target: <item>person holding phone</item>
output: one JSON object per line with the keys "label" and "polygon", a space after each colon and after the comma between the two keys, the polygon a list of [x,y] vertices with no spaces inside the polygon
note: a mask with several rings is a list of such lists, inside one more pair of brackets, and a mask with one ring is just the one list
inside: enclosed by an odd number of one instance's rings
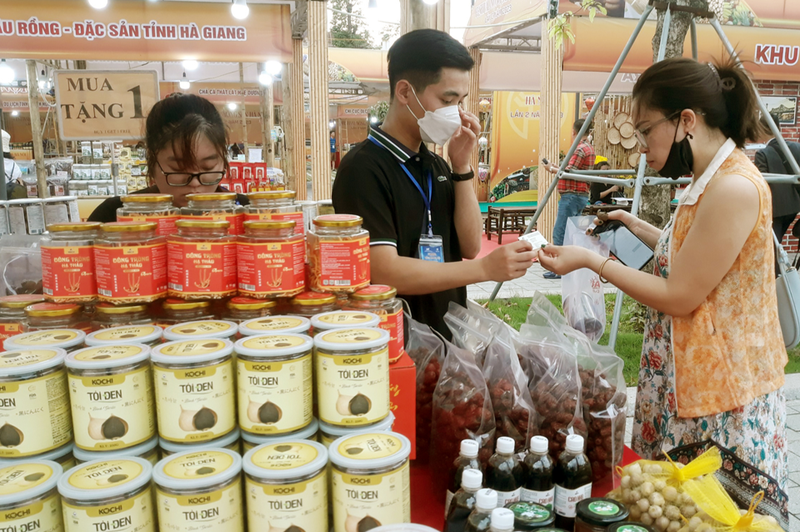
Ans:
{"label": "person holding phone", "polygon": [[763,138],[756,95],[747,73],[734,62],[707,64],[686,58],[673,58],[656,63],[645,71],[633,87],[634,121],[640,154],[663,176],[675,178],[692,173],[692,183],[681,197],[677,211],[663,231],[623,211],[610,212],[609,219],[619,221],[655,251],[655,274],[639,271],[581,248],[548,245],[538,253],[541,264],[549,270],[561,274],[588,267],[650,309],[641,358],[632,443],[634,451],[645,459],[661,458],[663,450],[710,439],[735,453],[739,458],[773,477],[786,490],[787,472],[786,407],[782,388],[787,357],[779,322],[775,281],[771,199],[768,184],[741,149],[747,140]]}
{"label": "person holding phone", "polygon": [[[621,185],[615,185],[600,183],[590,183],[590,195],[589,202],[591,205],[602,204],[611,204],[614,197],[618,196],[622,189]],[[610,170],[611,166],[607,159],[603,158],[603,161],[597,161],[595,165],[595,170]],[[597,157],[596,160],[601,158]]]}

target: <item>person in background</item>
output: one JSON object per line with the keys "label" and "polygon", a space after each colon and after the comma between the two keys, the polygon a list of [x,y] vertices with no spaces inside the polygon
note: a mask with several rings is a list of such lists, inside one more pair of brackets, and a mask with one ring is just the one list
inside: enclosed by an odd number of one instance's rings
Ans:
{"label": "person in background", "polygon": [[[523,276],[536,256],[530,243],[522,241],[500,247],[478,260],[482,239],[482,219],[472,180],[475,174],[468,161],[476,148],[480,125],[477,117],[461,108],[469,87],[469,72],[475,64],[467,49],[448,34],[437,30],[425,29],[406,33],[397,40],[388,52],[388,71],[390,86],[390,106],[382,126],[371,125],[368,139],[356,145],[341,161],[333,187],[332,200],[336,212],[359,215],[370,234],[372,283],[391,285],[409,304],[413,318],[427,324],[448,338],[452,335],[442,319],[451,301],[466,306],[466,285],[484,281],[506,281]],[[439,145],[448,144],[449,163],[429,150],[427,142]]]}
{"label": "person in background", "polygon": [[677,178],[692,173],[692,182],[681,196],[675,215],[663,231],[623,211],[613,211],[607,218],[621,221],[654,251],[655,275],[633,269],[577,246],[547,246],[538,254],[543,267],[562,274],[586,267],[650,309],[645,327],[634,418],[632,448],[641,458],[660,459],[663,451],[709,439],[734,453],[743,461],[772,477],[786,491],[788,479],[784,369],[788,361],[778,314],[770,190],[762,175],[741,149],[749,139],[763,139],[756,94],[746,71],[732,60],[721,64],[700,63],[690,58],[670,58],[652,65],[639,77],[632,91],[634,121],[639,148],[648,165],[666,177]]}
{"label": "person in background", "polygon": [[10,147],[11,137],[9,133],[4,130],[0,130],[2,138],[2,145],[4,161],[4,172],[6,184],[17,181],[22,177],[22,172],[18,164],[14,161],[10,151],[11,151]]}
{"label": "person in background", "polygon": [[330,159],[331,166],[331,170],[336,170],[336,155],[337,151],[336,144],[336,135],[334,131],[330,131],[330,153],[331,161]]}
{"label": "person in background", "polygon": [[[558,181],[557,189],[560,195],[556,220],[553,230],[553,243],[558,246],[562,246],[568,218],[578,216],[588,204],[590,188],[589,183],[570,179],[563,178]],[[593,146],[588,142],[589,130],[582,136],[578,145],[565,170],[587,170],[592,169],[595,163],[595,152]],[[573,140],[579,133],[585,123],[585,119],[577,119],[573,125]],[[553,174],[558,172],[560,166],[550,163],[544,167]],[[544,274],[545,279],[560,279],[560,275],[549,271]]]}
{"label": "person in background", "polygon": [[[773,229],[780,242],[800,212],[800,191],[797,184],[786,184],[769,184],[772,193]],[[768,133],[766,137],[766,147],[757,151],[755,155],[755,165],[763,173],[794,175],[790,164],[771,131],[766,117],[762,117],[762,126]],[[786,141],[794,159],[800,163],[800,142]],[[773,113],[772,118],[776,125],[780,128],[780,117]]]}
{"label": "person in background", "polygon": [[[174,93],[153,105],[146,121],[146,155],[149,180],[152,186],[132,193],[152,193],[171,194],[175,207],[183,207],[187,205],[186,195],[198,193],[228,192],[219,185],[228,170],[226,130],[220,114],[211,102],[197,95]],[[106,200],[93,211],[88,220],[102,222],[116,222],[117,211],[122,205],[121,198],[117,196]],[[241,205],[249,204],[247,196],[239,194],[236,198]]]}
{"label": "person in background", "polygon": [[[613,199],[621,190],[621,186],[599,183],[590,183],[590,196],[589,203],[593,205],[598,204],[611,204]],[[594,168],[597,170],[610,170],[611,166],[607,160],[604,157],[603,160],[596,163]],[[598,156],[597,159],[602,158]]]}

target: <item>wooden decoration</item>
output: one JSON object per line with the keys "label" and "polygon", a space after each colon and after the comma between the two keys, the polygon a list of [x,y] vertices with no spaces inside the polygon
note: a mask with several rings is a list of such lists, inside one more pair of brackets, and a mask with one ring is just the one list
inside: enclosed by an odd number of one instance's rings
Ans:
{"label": "wooden decoration", "polygon": [[631,136],[631,137],[621,139],[620,143],[622,147],[629,150],[635,148],[637,144],[637,141],[635,137]]}
{"label": "wooden decoration", "polygon": [[628,157],[628,161],[629,165],[633,168],[637,168],[638,166],[640,155],[642,155],[637,152],[632,152]]}
{"label": "wooden decoration", "polygon": [[624,112],[618,112],[614,117],[613,123],[618,130],[624,123],[629,121],[629,115]]}
{"label": "wooden decoration", "polygon": [[607,137],[609,144],[616,145],[620,144],[621,137],[619,130],[613,127],[608,130]]}
{"label": "wooden decoration", "polygon": [[629,122],[625,122],[619,127],[619,131],[622,137],[626,139],[631,138],[634,134],[634,128],[633,124]]}

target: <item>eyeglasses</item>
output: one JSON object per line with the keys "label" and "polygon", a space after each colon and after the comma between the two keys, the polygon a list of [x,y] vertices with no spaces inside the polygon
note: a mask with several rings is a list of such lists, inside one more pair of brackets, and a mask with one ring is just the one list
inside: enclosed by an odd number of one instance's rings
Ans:
{"label": "eyeglasses", "polygon": [[653,128],[664,122],[671,120],[675,117],[679,115],[682,111],[677,111],[672,114],[661,119],[651,124],[646,128],[641,130],[636,128],[634,131],[634,135],[640,146],[644,148],[648,148],[647,137]]}
{"label": "eyeglasses", "polygon": [[226,171],[211,171],[194,173],[178,172],[165,172],[161,166],[160,162],[156,161],[158,167],[166,178],[168,185],[176,187],[187,186],[196,177],[202,186],[211,186],[219,184],[224,177]]}

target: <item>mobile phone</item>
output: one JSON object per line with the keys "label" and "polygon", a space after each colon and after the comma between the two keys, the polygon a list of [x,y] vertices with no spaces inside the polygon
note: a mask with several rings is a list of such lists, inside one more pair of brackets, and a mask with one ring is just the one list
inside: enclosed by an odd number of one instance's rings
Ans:
{"label": "mobile phone", "polygon": [[542,158],[541,161],[544,165],[549,165],[549,161],[545,158]]}
{"label": "mobile phone", "polygon": [[607,245],[610,253],[625,265],[638,270],[642,269],[654,256],[653,250],[625,226],[621,221],[615,220],[611,220],[606,222],[602,225],[596,227],[591,234],[599,238],[601,242]]}

